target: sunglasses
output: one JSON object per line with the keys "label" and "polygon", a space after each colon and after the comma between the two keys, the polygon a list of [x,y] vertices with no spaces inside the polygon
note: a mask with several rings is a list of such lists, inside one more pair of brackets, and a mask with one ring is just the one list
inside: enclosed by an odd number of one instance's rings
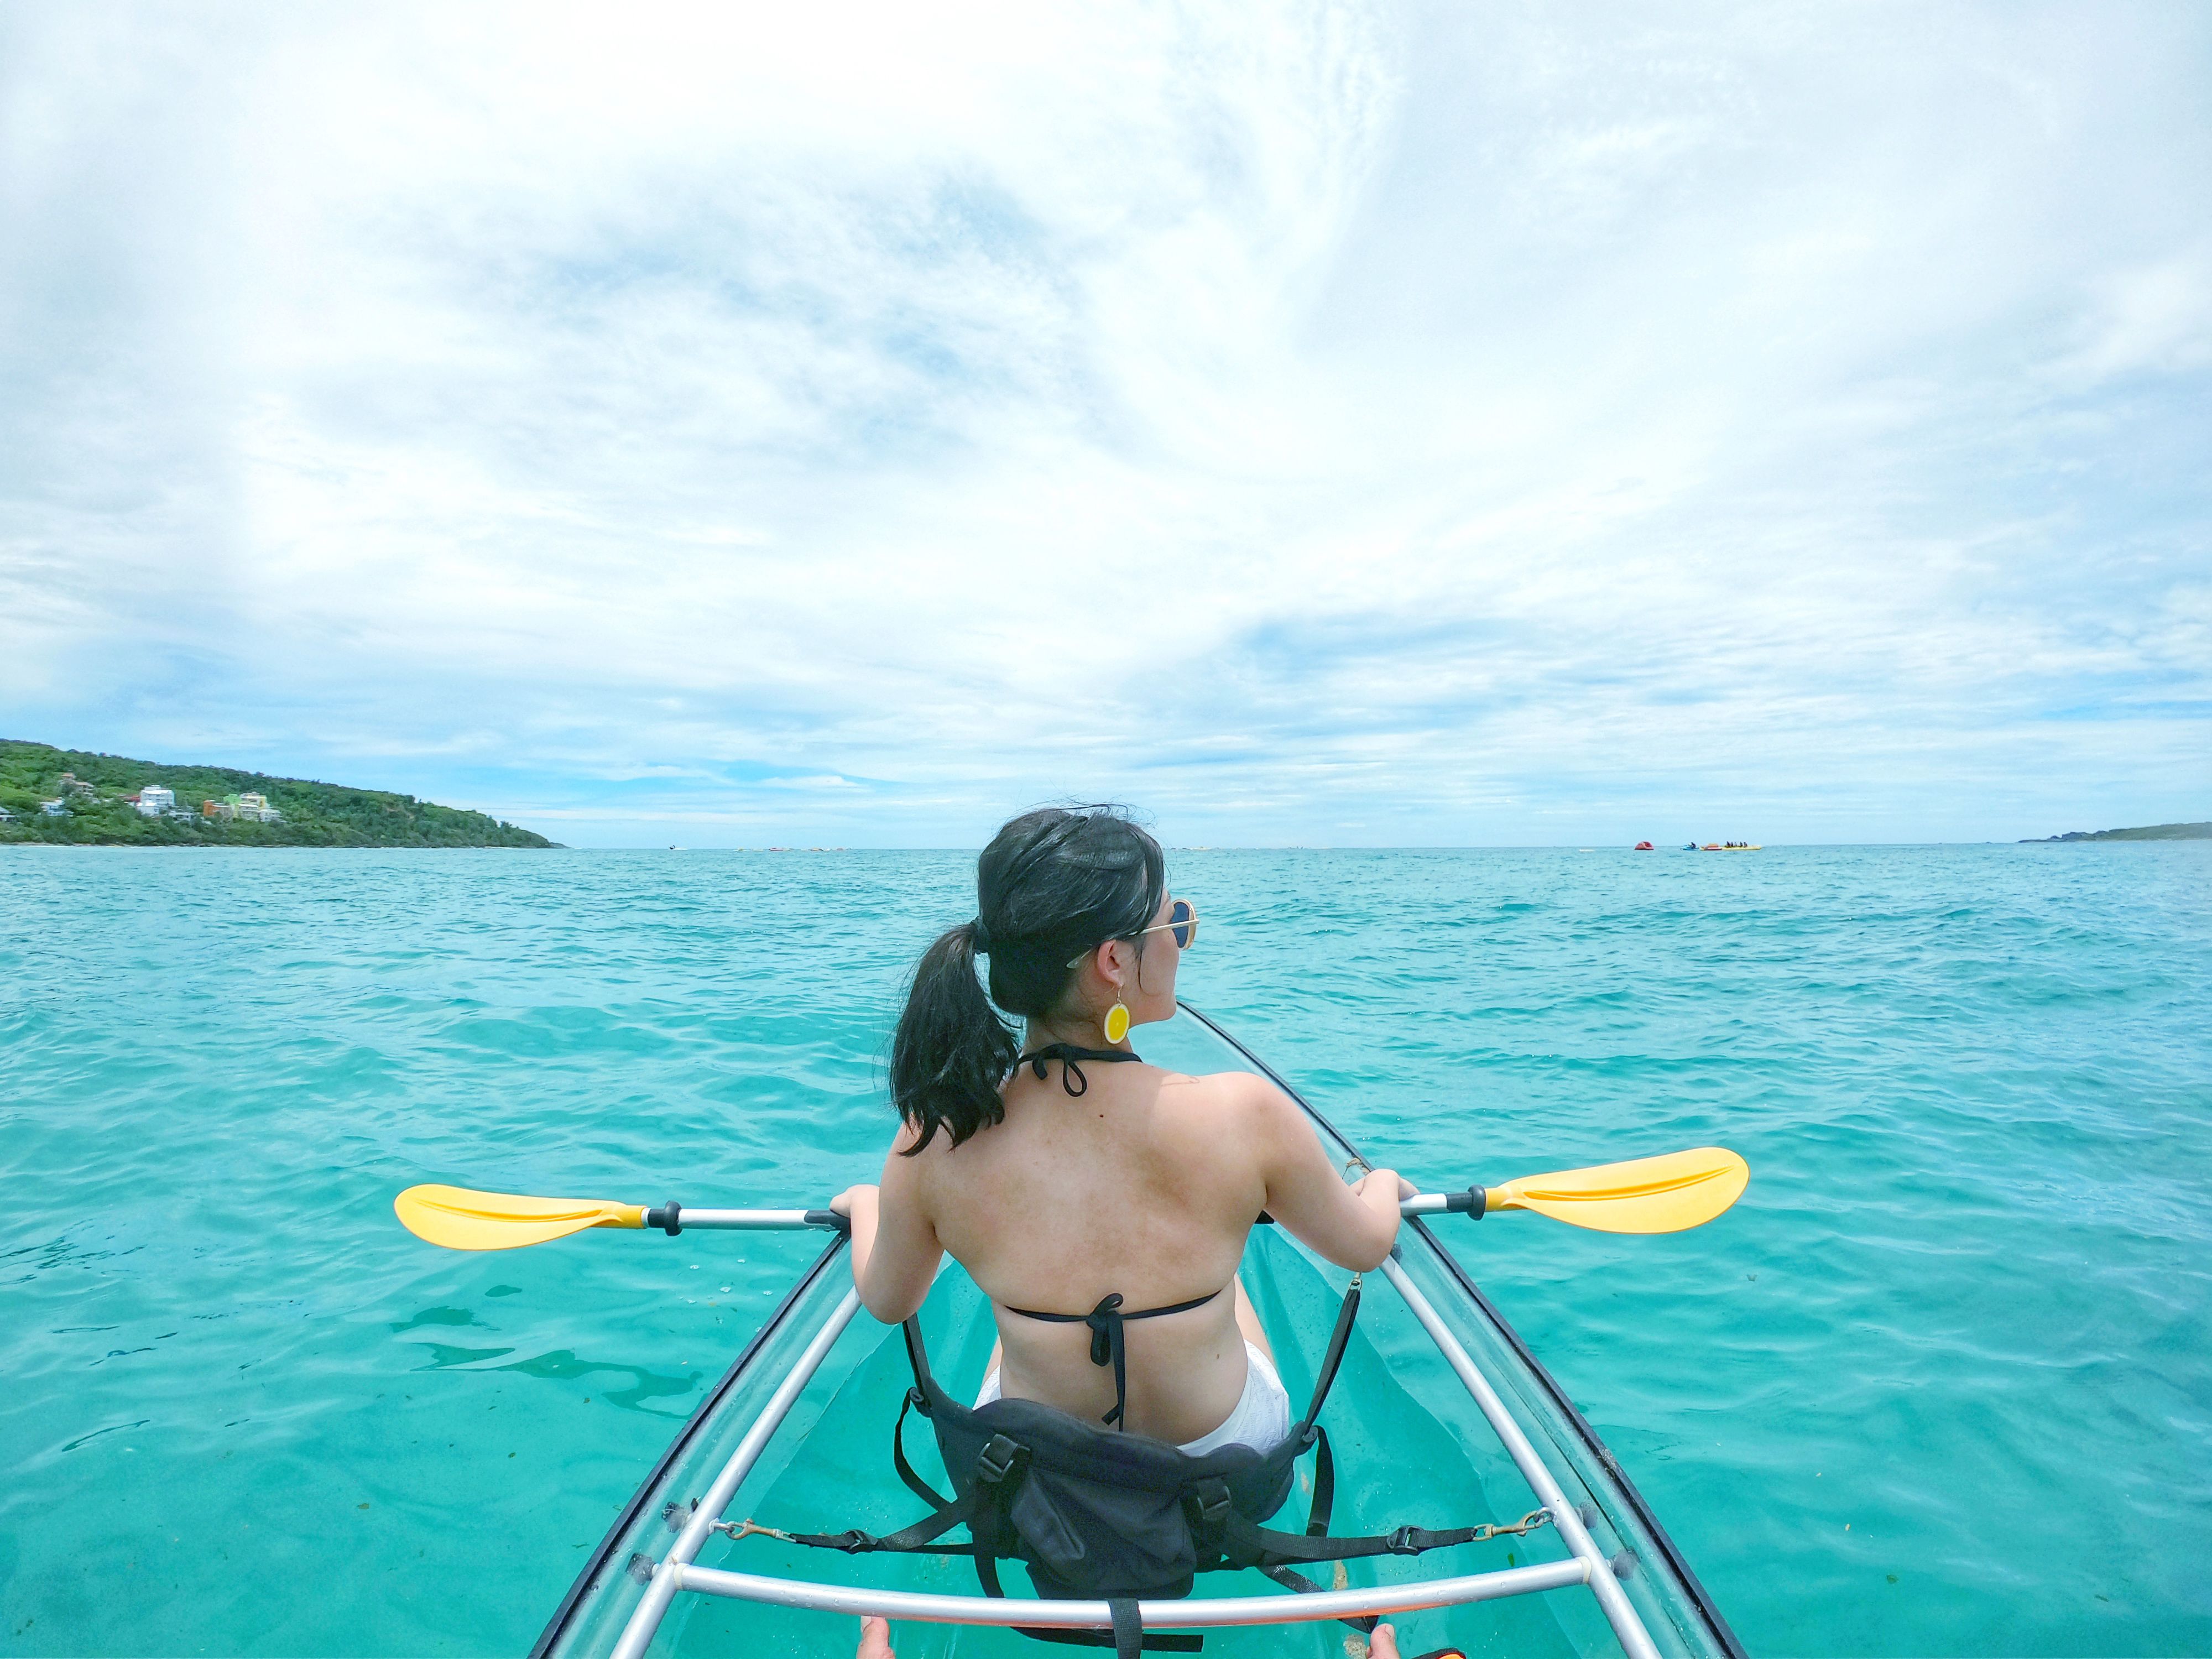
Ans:
{"label": "sunglasses", "polygon": [[[1179,951],[1188,949],[1194,941],[1198,927],[1198,918],[1194,905],[1188,900],[1178,898],[1170,901],[1168,921],[1143,928],[1127,937],[1137,938],[1152,932],[1165,931],[1170,933]],[[1071,960],[1067,965],[1071,968],[1079,967],[1092,952],[1086,951]]]}

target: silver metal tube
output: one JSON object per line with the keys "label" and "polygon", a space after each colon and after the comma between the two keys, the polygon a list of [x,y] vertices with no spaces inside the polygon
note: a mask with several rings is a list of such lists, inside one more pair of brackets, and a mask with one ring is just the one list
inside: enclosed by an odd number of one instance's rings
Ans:
{"label": "silver metal tube", "polygon": [[[1382,1615],[1544,1591],[1584,1581],[1594,1569],[1584,1559],[1577,1559],[1455,1577],[1318,1593],[1231,1598],[1140,1601],[1139,1613],[1146,1626],[1191,1628],[1287,1624],[1364,1615]],[[678,1568],[683,1589],[736,1599],[812,1610],[926,1622],[1066,1628],[1111,1628],[1111,1613],[1104,1601],[1008,1600],[817,1583],[690,1566]]]}
{"label": "silver metal tube", "polygon": [[803,1209],[696,1209],[684,1207],[679,1213],[680,1226],[686,1231],[696,1229],[744,1230],[798,1229],[813,1224],[808,1220],[809,1212]]}
{"label": "silver metal tube", "polygon": [[655,1571],[612,1651],[612,1659],[641,1659],[690,1565],[724,1509],[860,1305],[857,1288],[849,1290],[817,1331],[732,1455]]}
{"label": "silver metal tube", "polygon": [[1602,1554],[1556,1480],[1495,1390],[1435,1309],[1395,1258],[1384,1260],[1382,1270],[1437,1345],[1480,1407],[1540,1502],[1550,1509],[1553,1522],[1574,1555],[1589,1565],[1587,1581],[1630,1659],[1659,1659],[1658,1651]]}
{"label": "silver metal tube", "polygon": [[1445,1213],[1449,1195],[1442,1194],[1422,1194],[1401,1200],[1400,1210],[1401,1216]]}

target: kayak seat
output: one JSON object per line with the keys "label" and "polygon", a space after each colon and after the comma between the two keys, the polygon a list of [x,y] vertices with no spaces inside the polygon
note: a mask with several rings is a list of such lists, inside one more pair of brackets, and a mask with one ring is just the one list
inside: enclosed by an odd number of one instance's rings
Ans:
{"label": "kayak seat", "polygon": [[[1301,1565],[1385,1554],[1414,1554],[1491,1535],[1486,1527],[1433,1530],[1407,1527],[1363,1538],[1328,1536],[1335,1476],[1327,1436],[1316,1420],[1343,1359],[1358,1308],[1361,1282],[1356,1275],[1343,1301],[1307,1410],[1280,1444],[1264,1452],[1235,1443],[1195,1457],[1162,1440],[1109,1430],[1036,1401],[1003,1398],[971,1408],[948,1394],[932,1376],[917,1320],[904,1322],[905,1342],[915,1378],[893,1429],[893,1462],[903,1483],[933,1507],[931,1515],[894,1534],[778,1534],[802,1544],[856,1553],[884,1551],[970,1554],[985,1594],[1003,1597],[998,1561],[1022,1560],[1041,1598],[1107,1601],[1115,1617],[1113,1632],[1015,1626],[1022,1634],[1047,1642],[1115,1648],[1118,1659],[1135,1659],[1141,1650],[1199,1651],[1201,1636],[1142,1632],[1135,1603],[1188,1596],[1198,1572],[1253,1568],[1300,1592],[1322,1588],[1295,1569]],[[903,1430],[909,1410],[928,1417],[955,1493],[939,1495],[916,1474],[904,1451]],[[1263,1527],[1289,1498],[1297,1457],[1316,1452],[1311,1504],[1301,1533]],[[961,1523],[969,1529],[969,1543],[937,1541]],[[1377,1620],[1364,1617],[1343,1621],[1368,1632]]]}

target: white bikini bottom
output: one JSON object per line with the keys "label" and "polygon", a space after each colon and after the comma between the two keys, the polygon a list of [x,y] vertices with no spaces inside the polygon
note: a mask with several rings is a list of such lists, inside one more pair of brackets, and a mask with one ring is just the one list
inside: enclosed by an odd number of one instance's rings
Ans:
{"label": "white bikini bottom", "polygon": [[[1248,1373],[1242,1395],[1226,1420],[1213,1431],[1177,1448],[1188,1455],[1200,1455],[1231,1444],[1245,1445],[1262,1453],[1272,1449],[1285,1437],[1291,1425],[1289,1397],[1271,1360],[1255,1346],[1247,1340]],[[987,1376],[974,1405],[978,1407],[1001,1397],[1000,1371],[995,1366]]]}

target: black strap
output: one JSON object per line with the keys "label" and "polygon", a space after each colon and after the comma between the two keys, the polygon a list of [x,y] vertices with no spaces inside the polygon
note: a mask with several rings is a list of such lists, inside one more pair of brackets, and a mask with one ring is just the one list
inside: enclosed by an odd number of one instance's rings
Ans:
{"label": "black strap", "polygon": [[1056,1060],[1063,1063],[1063,1089],[1069,1097],[1079,1097],[1087,1092],[1088,1080],[1079,1063],[1085,1060],[1109,1063],[1138,1062],[1141,1057],[1127,1049],[1095,1049],[1058,1042],[1018,1057],[1014,1068],[1017,1072],[1023,1064],[1030,1065],[1037,1081],[1047,1079],[1047,1062]]}
{"label": "black strap", "polygon": [[932,1384],[932,1376],[917,1314],[903,1321],[902,1328],[910,1366],[917,1386],[926,1395]]}
{"label": "black strap", "polygon": [[855,1528],[839,1534],[787,1534],[789,1540],[811,1547],[836,1549],[849,1554],[884,1552],[910,1553],[929,1547],[929,1553],[965,1553],[969,1547],[937,1541],[940,1534],[963,1522],[969,1525],[973,1537],[979,1516],[989,1507],[991,1497],[980,1484],[968,1496],[935,1510],[931,1515],[893,1534],[877,1536]]}
{"label": "black strap", "polygon": [[1315,1425],[1342,1363],[1354,1325],[1361,1296],[1360,1279],[1355,1277],[1345,1295],[1322,1363],[1316,1375],[1315,1387],[1300,1426],[1310,1427]]}
{"label": "black strap", "polygon": [[[1307,1537],[1326,1537],[1333,1508],[1334,1479],[1333,1454],[1325,1431],[1316,1426],[1312,1431],[1317,1447],[1313,1491],[1306,1529]],[[1318,1593],[1322,1587],[1285,1565],[1278,1564],[1260,1568],[1267,1576],[1300,1593]],[[1339,1621],[1370,1636],[1380,1620],[1373,1615],[1353,1615]]]}
{"label": "black strap", "polygon": [[1232,1509],[1222,1519],[1218,1541],[1222,1555],[1233,1565],[1266,1569],[1273,1565],[1369,1558],[1388,1554],[1413,1555],[1473,1541],[1487,1529],[1481,1526],[1437,1530],[1404,1526],[1387,1534],[1342,1537],[1285,1533],[1261,1527]]}
{"label": "black strap", "polygon": [[1326,1433],[1316,1425],[1313,1430],[1318,1447],[1306,1534],[1316,1537],[1327,1535],[1332,1514],[1334,1489],[1334,1479],[1333,1454]]}
{"label": "black strap", "polygon": [[1141,1659],[1144,1634],[1137,1601],[1129,1598],[1109,1598],[1108,1605],[1112,1621],[1112,1633],[1116,1659]]}
{"label": "black strap", "polygon": [[[1002,1500],[1018,1486],[1028,1468],[1029,1449],[1003,1435],[994,1435],[978,1455],[975,1479],[967,1494],[953,1501],[940,1500],[911,1471],[902,1455],[898,1459],[909,1486],[937,1504],[932,1514],[893,1534],[874,1536],[855,1528],[839,1534],[788,1534],[789,1540],[812,1547],[835,1548],[848,1553],[915,1552],[930,1546],[929,1553],[975,1553],[982,1577],[988,1555],[1011,1553],[1001,1546]],[[968,1547],[937,1542],[942,1534],[963,1522],[969,1526],[971,1541]],[[985,1587],[996,1579],[994,1568]]]}
{"label": "black strap", "polygon": [[893,1455],[896,1470],[908,1488],[933,1506],[940,1509],[950,1505],[953,1500],[939,1495],[916,1474],[903,1450],[902,1436],[903,1426],[909,1411],[918,1407],[926,1409],[927,1402],[921,1389],[917,1387],[908,1390],[894,1427]]}
{"label": "black strap", "polygon": [[1090,1314],[1073,1315],[1008,1307],[1009,1313],[1045,1322],[1088,1324],[1092,1333],[1090,1352],[1091,1363],[1103,1367],[1111,1364],[1115,1376],[1115,1405],[1101,1420],[1125,1430],[1126,1387],[1126,1357],[1123,1326],[1127,1321],[1153,1318],[1189,1310],[1208,1304],[1223,1293],[1220,1290],[1178,1304],[1131,1312],[1122,1311],[1122,1295],[1109,1292]]}
{"label": "black strap", "polygon": [[[1298,1593],[1320,1593],[1323,1587],[1313,1580],[1286,1566],[1278,1565],[1259,1569],[1267,1577]],[[1339,1621],[1370,1636],[1380,1620],[1378,1615],[1350,1615],[1340,1618]]]}

